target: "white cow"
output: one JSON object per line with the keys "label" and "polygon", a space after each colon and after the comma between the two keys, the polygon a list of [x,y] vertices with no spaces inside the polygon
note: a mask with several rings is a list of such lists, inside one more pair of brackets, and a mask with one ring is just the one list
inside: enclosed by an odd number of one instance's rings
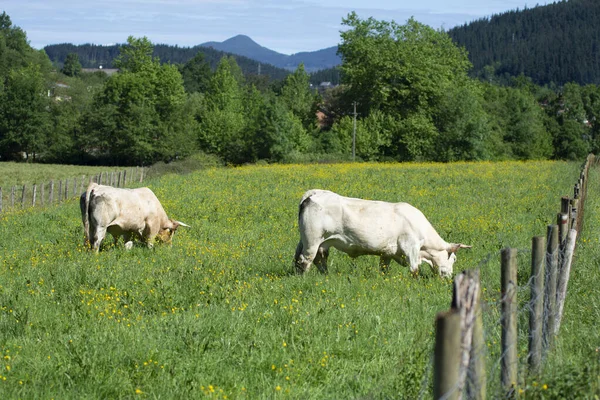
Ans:
{"label": "white cow", "polygon": [[174,233],[179,226],[189,226],[181,222],[169,219],[156,196],[149,188],[123,189],[91,183],[80,197],[80,205],[86,240],[94,251],[98,252],[107,231],[113,236],[116,244],[120,236],[124,236],[126,250],[133,246],[132,238],[136,237],[145,242],[151,248],[157,236],[161,241],[170,244]]}
{"label": "white cow", "polygon": [[392,259],[402,264],[408,262],[411,273],[416,273],[420,264],[424,262],[428,263],[444,277],[451,276],[458,249],[472,247],[462,244],[448,243],[442,239],[421,211],[407,203],[393,203],[344,197],[330,191],[316,189],[305,192],[300,202],[298,221],[301,239],[296,250],[295,263],[298,274],[310,270],[311,263],[315,263],[321,272],[327,272],[327,257],[331,246],[353,257],[364,255],[380,255],[380,266],[383,271],[387,270]]}

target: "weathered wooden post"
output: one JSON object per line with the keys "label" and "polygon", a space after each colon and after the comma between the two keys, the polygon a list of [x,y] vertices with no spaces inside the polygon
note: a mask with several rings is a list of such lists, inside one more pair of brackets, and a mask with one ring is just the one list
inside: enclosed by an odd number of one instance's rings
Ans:
{"label": "weathered wooden post", "polygon": [[64,194],[64,200],[67,200],[68,198],[68,179],[65,179]]}
{"label": "weathered wooden post", "polygon": [[434,360],[434,370],[433,385],[434,399],[459,399],[458,384],[461,356],[461,331],[460,327],[461,321],[460,314],[457,309],[453,308],[446,312],[439,313],[436,318],[436,338]]}
{"label": "weathered wooden post", "polygon": [[76,197],[77,195],[77,178],[75,178],[77,177],[73,178],[73,197]]}
{"label": "weathered wooden post", "polygon": [[[560,212],[561,214],[565,214],[567,217],[567,227],[570,226],[571,221],[570,220],[570,214],[571,208],[570,203],[570,199],[568,196],[565,196],[561,197],[561,205]],[[566,238],[566,233],[565,231],[564,237],[565,238],[561,237],[561,241],[564,241]],[[567,230],[568,232],[568,227]]]}
{"label": "weathered wooden post", "polygon": [[57,195],[57,203],[60,203],[62,200],[62,180],[59,180],[59,185]]}
{"label": "weathered wooden post", "polygon": [[518,360],[517,355],[517,340],[518,342],[517,330],[517,250],[513,248],[506,248],[501,251],[501,324],[502,328],[501,343],[501,350],[502,354],[501,363],[501,382],[502,386],[507,393],[511,393],[515,390],[517,383]]}
{"label": "weathered wooden post", "polygon": [[554,335],[558,334],[562,317],[568,282],[570,274],[571,264],[576,242],[577,232],[575,229],[571,229],[567,237],[567,244],[565,247],[565,253],[562,260],[562,264],[559,272],[556,293],[556,305],[555,326]]}
{"label": "weathered wooden post", "polygon": [[41,205],[43,206],[45,205],[45,201],[44,197],[45,193],[45,184],[43,181],[40,187],[40,195]]}
{"label": "weathered wooden post", "polygon": [[144,172],[144,168],[143,165],[140,169],[139,182],[141,183],[143,182]]}
{"label": "weathered wooden post", "polygon": [[119,171],[118,174],[117,187],[122,187],[122,183],[121,180],[122,176],[121,175],[121,171]]}
{"label": "weathered wooden post", "polygon": [[36,201],[37,189],[37,185],[35,184],[33,184],[32,202],[32,207],[35,207]]}
{"label": "weathered wooden post", "polygon": [[52,205],[54,198],[54,180],[51,180],[50,183],[49,203],[51,205]]}
{"label": "weathered wooden post", "polygon": [[25,206],[25,198],[26,190],[26,186],[27,185],[23,184],[22,192],[21,203],[21,207],[24,208]]}
{"label": "weathered wooden post", "polygon": [[127,184],[127,170],[126,168],[123,172],[123,186],[121,187],[125,187]]}
{"label": "weathered wooden post", "polygon": [[479,275],[479,270],[469,270],[463,272],[455,277],[453,291],[452,308],[459,310],[461,321],[461,363],[457,390],[459,398],[463,397],[463,393],[470,399],[485,399],[486,387],[485,364],[485,345],[483,337],[483,325],[480,302],[481,293]]}
{"label": "weathered wooden post", "polygon": [[547,229],[546,274],[544,304],[544,333],[543,331],[544,347],[546,350],[551,346],[553,333],[555,329],[555,314],[556,298],[557,276],[559,260],[559,225],[549,225]]}
{"label": "weathered wooden post", "polygon": [[85,175],[82,175],[80,189],[79,194],[83,193],[84,189]]}
{"label": "weathered wooden post", "polygon": [[12,186],[11,189],[11,208],[14,208],[15,196],[15,186]]}
{"label": "weathered wooden post", "polygon": [[532,240],[531,277],[531,295],[529,321],[529,364],[530,370],[533,374],[537,375],[540,371],[542,355],[543,312],[544,300],[544,287],[545,271],[544,264],[546,252],[545,236],[535,236]]}

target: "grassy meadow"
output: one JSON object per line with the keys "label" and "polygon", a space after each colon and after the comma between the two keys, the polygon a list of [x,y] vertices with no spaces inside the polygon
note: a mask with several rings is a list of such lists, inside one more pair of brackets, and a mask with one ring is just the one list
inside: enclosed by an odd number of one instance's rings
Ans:
{"label": "grassy meadow", "polygon": [[[313,188],[329,189],[348,196],[391,201],[406,201],[420,208],[445,240],[473,245],[472,249],[459,251],[454,271],[480,267],[483,287],[488,367],[488,394],[493,398],[499,396],[499,250],[507,246],[519,248],[519,285],[525,285],[529,277],[531,236],[545,234],[547,224],[554,223],[562,195],[570,195],[580,171],[580,163],[544,162],[487,163],[286,165],[207,169],[184,175],[167,175],[145,182],[157,194],[169,216],[192,226],[177,231],[172,247],[157,246],[151,251],[139,245],[127,252],[107,237],[98,256],[83,248],[83,233],[78,203],[75,198],[56,206],[0,214],[0,389],[0,398],[337,398],[431,398],[434,320],[436,313],[449,308],[453,283],[439,278],[425,263],[415,279],[406,268],[392,262],[389,274],[381,275],[376,256],[353,259],[332,249],[327,276],[314,269],[304,277],[293,275],[293,255],[298,240],[297,205],[304,191]],[[580,390],[591,396],[598,387],[589,384],[589,377],[597,377],[598,354],[586,351],[598,345],[598,333],[587,327],[587,342],[569,340],[577,335],[577,320],[589,315],[597,323],[599,306],[587,282],[596,282],[600,210],[598,174],[588,196],[596,206],[590,206],[585,227],[594,233],[585,236],[583,249],[591,258],[576,255],[574,277],[557,351],[548,357],[543,377],[521,381],[520,392],[536,399]],[[561,376],[562,368],[573,368],[572,379]],[[523,355],[527,345],[526,328],[521,329]],[[527,313],[521,313],[519,324],[527,326]],[[574,367],[585,364],[591,366],[582,373]]]}

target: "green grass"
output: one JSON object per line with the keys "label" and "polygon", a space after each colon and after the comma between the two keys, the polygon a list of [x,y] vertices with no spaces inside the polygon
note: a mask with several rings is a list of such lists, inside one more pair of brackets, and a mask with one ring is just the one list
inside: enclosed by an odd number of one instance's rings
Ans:
{"label": "green grass", "polygon": [[[529,249],[532,236],[545,234],[547,224],[554,222],[561,196],[570,194],[579,173],[579,164],[558,162],[498,163],[289,165],[207,169],[183,176],[169,175],[148,182],[171,217],[193,226],[176,232],[173,247],[158,246],[152,251],[138,245],[130,252],[106,242],[99,256],[85,250],[78,204],[75,200],[40,210],[30,209],[0,216],[0,353],[0,397],[5,398],[373,398],[430,398],[434,321],[436,313],[450,307],[452,283],[439,278],[424,264],[417,279],[405,268],[393,263],[389,273],[381,276],[376,256],[352,259],[333,249],[327,276],[314,270],[302,278],[293,274],[292,259],[298,239],[296,207],[304,190],[323,187],[348,196],[394,201],[406,201],[420,208],[446,240],[472,244],[474,249],[459,252],[454,271],[481,266],[485,316],[490,394],[498,394],[499,318],[496,304],[499,294],[499,250],[507,246]],[[528,280],[529,268],[526,250],[519,257],[520,285]],[[574,366],[587,357],[586,352],[570,354]],[[549,386],[568,382],[550,374]],[[568,304],[566,313],[588,312]],[[562,335],[570,338],[569,322],[564,323]],[[589,328],[588,334],[597,342],[598,335]]]}

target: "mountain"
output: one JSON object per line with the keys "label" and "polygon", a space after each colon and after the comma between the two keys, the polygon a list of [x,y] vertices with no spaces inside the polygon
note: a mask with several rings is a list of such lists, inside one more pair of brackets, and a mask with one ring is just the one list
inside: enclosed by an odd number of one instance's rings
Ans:
{"label": "mountain", "polygon": [[[99,64],[106,68],[112,68],[112,62],[120,54],[120,45],[108,45],[108,46],[89,44],[75,45],[67,43],[44,46],[44,50],[52,62],[59,66],[62,66],[68,54],[73,53],[77,54],[80,62],[84,68],[98,68]],[[230,54],[215,49],[198,46],[190,47],[183,47],[160,44],[153,46],[153,56],[158,58],[162,63],[184,64],[191,59],[198,53],[203,53],[205,59],[214,71],[222,57]],[[245,75],[254,75],[261,74],[276,80],[281,80],[290,74],[288,70],[276,67],[270,64],[262,63],[244,56],[232,54]]]}
{"label": "mountain", "polygon": [[341,59],[337,54],[337,46],[327,48],[311,52],[302,52],[290,55],[286,55],[269,49],[258,44],[249,37],[244,35],[238,35],[221,42],[215,42],[213,41],[200,44],[199,46],[212,48],[218,50],[247,57],[254,60],[290,70],[295,70],[300,63],[304,63],[305,71],[310,72],[334,67],[341,64]]}
{"label": "mountain", "polygon": [[494,76],[501,80],[522,74],[531,78],[534,83],[541,85],[552,83],[560,85],[570,82],[581,84],[600,84],[600,0],[568,0],[521,10],[515,10],[485,18],[451,29],[447,32],[455,43],[465,48],[474,67],[474,74],[487,80]]}

